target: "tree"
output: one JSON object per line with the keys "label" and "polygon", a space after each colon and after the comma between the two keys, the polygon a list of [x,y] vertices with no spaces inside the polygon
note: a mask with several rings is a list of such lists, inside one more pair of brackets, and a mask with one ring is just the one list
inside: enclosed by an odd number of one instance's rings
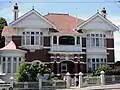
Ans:
{"label": "tree", "polygon": [[1,30],[5,27],[3,26],[7,26],[7,22],[4,18],[0,17],[0,30]]}
{"label": "tree", "polygon": [[27,82],[25,81],[29,82],[33,82],[38,81],[38,77],[37,76],[39,73],[42,77],[44,74],[50,74],[51,73],[51,69],[49,68],[48,67],[48,66],[44,64],[34,63],[30,65],[25,64],[23,61],[22,61],[19,68],[17,76],[17,81],[20,82]]}
{"label": "tree", "polygon": [[112,70],[113,69],[109,66],[103,66],[105,65],[101,66],[97,71],[96,69],[95,75],[100,75],[100,72],[103,71],[106,73],[104,74],[110,74]]}
{"label": "tree", "polygon": [[17,81],[20,82],[24,82],[25,78],[26,80],[26,75],[24,69],[25,71],[25,62],[22,60],[20,63],[20,64],[17,74]]}
{"label": "tree", "polygon": [[5,45],[5,37],[3,36],[1,36],[2,28],[3,30],[4,26],[7,26],[7,22],[4,18],[0,17],[0,48],[4,47]]}

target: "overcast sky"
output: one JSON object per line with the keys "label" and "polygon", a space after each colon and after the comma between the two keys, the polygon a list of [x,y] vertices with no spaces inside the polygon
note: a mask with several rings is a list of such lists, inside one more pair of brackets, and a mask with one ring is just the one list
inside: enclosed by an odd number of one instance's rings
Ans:
{"label": "overcast sky", "polygon": [[[0,0],[0,16],[5,18],[8,22],[11,22],[13,19],[13,6],[15,2],[17,2],[19,6],[19,16],[23,15],[24,14],[30,10],[34,7],[37,11],[43,15],[47,14],[48,12],[61,13],[69,13],[69,14],[80,18],[85,20],[92,16],[93,15],[99,10],[100,13],[103,7],[105,7],[107,11],[107,18],[115,24],[115,25],[119,26],[120,24],[120,3],[115,0],[58,0],[60,1],[56,0]],[[115,37],[115,59],[116,61],[120,60],[120,32],[118,31],[117,31],[114,33]]]}

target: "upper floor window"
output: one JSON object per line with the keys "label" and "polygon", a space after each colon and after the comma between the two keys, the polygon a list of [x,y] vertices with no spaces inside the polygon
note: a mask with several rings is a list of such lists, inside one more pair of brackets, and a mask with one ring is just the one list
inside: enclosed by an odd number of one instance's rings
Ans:
{"label": "upper floor window", "polygon": [[54,36],[53,39],[53,44],[57,44],[57,36]]}
{"label": "upper floor window", "polygon": [[87,43],[87,47],[105,47],[106,45],[106,36],[103,34],[87,34],[86,43]]}
{"label": "upper floor window", "polygon": [[59,38],[59,44],[62,45],[75,45],[75,38],[71,36],[62,36],[60,37]]}
{"label": "upper floor window", "polygon": [[43,33],[41,32],[35,32],[31,31],[33,32],[23,32],[22,43],[24,45],[41,45],[42,40],[41,36],[42,38]]}
{"label": "upper floor window", "polygon": [[77,36],[77,45],[81,44],[80,43],[80,37]]}

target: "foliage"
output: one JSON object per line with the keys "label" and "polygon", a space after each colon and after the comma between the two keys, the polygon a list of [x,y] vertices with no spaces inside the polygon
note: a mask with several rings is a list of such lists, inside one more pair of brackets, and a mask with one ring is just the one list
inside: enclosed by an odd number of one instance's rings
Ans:
{"label": "foliage", "polygon": [[3,26],[7,26],[7,22],[4,18],[0,17],[0,29],[3,29],[5,27]]}
{"label": "foliage", "polygon": [[44,64],[34,63],[30,65],[27,65],[26,63],[26,66],[24,62],[21,62],[18,72],[17,79],[18,82],[23,82],[28,81],[33,82],[38,81],[38,79],[37,75],[40,74],[42,76],[45,74],[51,74],[51,70],[52,69],[48,68],[48,66]]}
{"label": "foliage", "polygon": [[24,76],[26,76],[24,72],[25,68],[25,62],[23,60],[20,62],[20,66],[17,73],[17,81],[20,82],[20,81],[24,82],[24,78],[25,79],[27,78]]}
{"label": "foliage", "polygon": [[120,75],[120,66],[115,66],[114,69],[111,70],[113,75]]}
{"label": "foliage", "polygon": [[0,17],[0,48],[4,47],[5,45],[5,37],[3,36],[1,36],[2,28],[3,30],[4,26],[7,26],[7,22],[4,18]]}
{"label": "foliage", "polygon": [[110,66],[104,66],[104,65],[99,68],[99,69],[95,71],[95,75],[100,75],[100,72],[103,71],[106,73],[104,74],[110,74],[110,73],[112,69]]}
{"label": "foliage", "polygon": [[50,80],[58,80],[58,77],[52,77],[50,78],[48,79]]}

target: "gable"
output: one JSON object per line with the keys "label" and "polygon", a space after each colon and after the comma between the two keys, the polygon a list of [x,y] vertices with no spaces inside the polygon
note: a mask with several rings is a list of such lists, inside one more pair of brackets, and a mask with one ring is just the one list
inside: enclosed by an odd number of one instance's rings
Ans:
{"label": "gable", "polygon": [[97,30],[109,30],[114,31],[118,30],[118,27],[116,26],[111,22],[99,14],[96,14],[96,15],[90,18],[85,22],[79,26],[78,25],[78,29],[85,29],[88,30],[86,29]]}
{"label": "gable", "polygon": [[15,21],[10,24],[10,26],[17,27],[31,27],[44,28],[54,28],[55,26],[50,22],[38,13],[34,10],[31,11],[27,13],[21,17],[19,18]]}

